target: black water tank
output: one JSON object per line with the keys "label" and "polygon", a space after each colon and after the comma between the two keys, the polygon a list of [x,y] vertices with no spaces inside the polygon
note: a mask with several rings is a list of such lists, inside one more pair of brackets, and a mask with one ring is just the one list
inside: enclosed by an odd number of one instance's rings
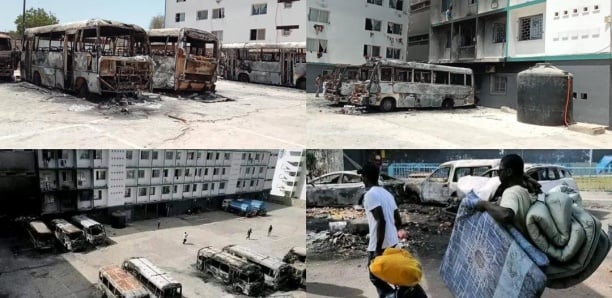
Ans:
{"label": "black water tank", "polygon": [[[517,120],[520,122],[539,125],[563,125],[572,123],[573,108],[572,105],[572,74],[562,70],[548,63],[537,63],[536,65],[524,71],[518,73],[517,80],[518,97],[517,98]],[[568,98],[568,83],[569,85],[569,100]]]}
{"label": "black water tank", "polygon": [[120,211],[116,211],[111,214],[112,218],[111,222],[112,222],[111,226],[114,228],[118,229],[125,228],[127,220],[127,216],[124,212]]}

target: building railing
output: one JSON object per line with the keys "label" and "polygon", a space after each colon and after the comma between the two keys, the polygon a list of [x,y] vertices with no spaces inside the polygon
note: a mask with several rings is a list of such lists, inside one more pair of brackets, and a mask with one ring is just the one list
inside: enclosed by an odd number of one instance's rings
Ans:
{"label": "building railing", "polygon": [[458,58],[461,59],[473,59],[476,57],[475,53],[476,55],[475,45],[472,45],[468,46],[462,46],[458,48]]}

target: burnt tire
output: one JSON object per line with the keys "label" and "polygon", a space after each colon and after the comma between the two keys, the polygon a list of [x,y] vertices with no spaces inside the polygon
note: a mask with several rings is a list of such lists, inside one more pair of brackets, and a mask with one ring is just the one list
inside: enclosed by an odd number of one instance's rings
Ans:
{"label": "burnt tire", "polygon": [[454,101],[452,99],[448,98],[442,102],[441,108],[447,110],[453,109],[454,105]]}
{"label": "burnt tire", "polygon": [[37,72],[35,72],[33,76],[33,83],[37,86],[42,86],[41,78],[39,73]]}
{"label": "burnt tire", "polygon": [[83,81],[79,86],[77,92],[79,98],[83,98],[86,99],[89,97],[89,93],[87,83]]}
{"label": "burnt tire", "polygon": [[305,90],[306,88],[306,80],[304,79],[299,79],[297,82],[296,86],[298,89]]}
{"label": "burnt tire", "polygon": [[238,76],[238,80],[241,82],[249,83],[250,81],[249,76],[245,74],[241,74]]}
{"label": "burnt tire", "polygon": [[385,98],[381,103],[379,110],[383,112],[390,112],[394,110],[395,110],[395,100],[391,98]]}

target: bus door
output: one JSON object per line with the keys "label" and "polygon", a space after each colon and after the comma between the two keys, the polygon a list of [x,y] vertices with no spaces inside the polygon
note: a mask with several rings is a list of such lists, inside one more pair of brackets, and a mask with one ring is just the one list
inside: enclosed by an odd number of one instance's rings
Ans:
{"label": "bus door", "polygon": [[74,59],[74,50],[76,34],[76,31],[67,31],[65,36],[63,49],[64,59],[64,89],[73,89],[74,73],[73,63]]}

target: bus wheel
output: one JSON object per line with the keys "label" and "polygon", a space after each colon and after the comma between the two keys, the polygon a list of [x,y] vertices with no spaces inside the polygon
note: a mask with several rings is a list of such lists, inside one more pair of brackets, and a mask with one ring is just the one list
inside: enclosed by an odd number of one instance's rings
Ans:
{"label": "bus wheel", "polygon": [[454,106],[454,101],[452,99],[448,98],[442,102],[442,106],[440,106],[444,109],[452,109]]}
{"label": "bus wheel", "polygon": [[248,76],[249,75],[244,74],[240,74],[238,77],[238,79],[240,82],[244,82],[248,83],[250,80]]}
{"label": "bus wheel", "polygon": [[79,98],[83,98],[87,99],[89,95],[88,87],[86,82],[85,81],[81,81],[81,83],[78,88],[78,96]]}
{"label": "bus wheel", "polygon": [[35,72],[33,76],[33,83],[38,86],[41,86],[42,85],[41,80],[40,74],[37,72]]}
{"label": "bus wheel", "polygon": [[384,112],[389,112],[394,110],[395,108],[395,104],[394,99],[390,98],[383,99],[380,106],[380,110]]}
{"label": "bus wheel", "polygon": [[298,80],[296,84],[296,86],[298,89],[305,90],[306,88],[306,79],[302,78],[298,79]]}

